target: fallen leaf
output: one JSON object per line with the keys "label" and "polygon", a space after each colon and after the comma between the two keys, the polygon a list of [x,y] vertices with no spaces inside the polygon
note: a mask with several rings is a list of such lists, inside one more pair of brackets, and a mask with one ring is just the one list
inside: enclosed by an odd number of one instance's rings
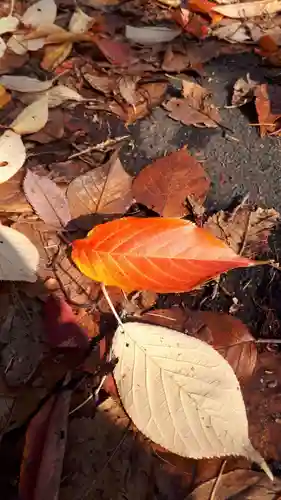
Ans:
{"label": "fallen leaf", "polygon": [[27,63],[29,57],[28,54],[20,55],[15,54],[8,49],[7,49],[5,53],[1,59],[0,60],[0,73],[1,75],[6,74],[6,73],[15,69],[20,68],[25,64]]}
{"label": "fallen leaf", "polygon": [[63,462],[67,435],[68,418],[72,391],[66,389],[48,399],[31,421],[28,427],[25,438],[25,443],[20,473],[19,493],[22,500],[54,500],[58,497],[60,486]]}
{"label": "fallen leaf", "polygon": [[7,42],[7,45],[8,49],[18,55],[24,55],[29,51],[36,51],[40,49],[44,46],[46,40],[42,38],[33,40],[27,40],[24,34],[13,34],[15,35],[11,36]]}
{"label": "fallen leaf", "polygon": [[212,7],[212,11],[220,14],[227,17],[239,19],[239,18],[244,19],[254,17],[265,16],[269,16],[278,12],[281,11],[281,4],[280,0],[258,0],[254,2],[233,3],[222,5],[216,5]]}
{"label": "fallen leaf", "polygon": [[40,65],[43,70],[47,71],[52,71],[58,67],[71,53],[73,44],[71,42],[67,41],[61,44],[54,44],[45,47],[44,51],[44,55]]}
{"label": "fallen leaf", "polygon": [[24,76],[12,75],[4,75],[0,77],[0,84],[4,86],[6,89],[21,92],[39,92],[47,90],[53,85],[53,81],[41,81],[34,78]]}
{"label": "fallen leaf", "polygon": [[213,346],[229,363],[240,381],[251,377],[255,369],[257,358],[257,350],[255,340],[245,325],[239,319],[227,314],[214,312],[196,311],[186,309],[184,310],[178,307],[174,307],[170,309],[155,309],[141,316],[141,322],[150,323],[174,329],[197,338]]}
{"label": "fallen leaf", "polygon": [[64,115],[61,109],[52,109],[49,113],[48,121],[43,129],[36,133],[34,133],[28,138],[31,140],[37,142],[41,144],[47,144],[55,140],[62,139],[64,132]]}
{"label": "fallen leaf", "polygon": [[238,255],[241,251],[243,256],[253,258],[265,254],[268,250],[268,239],[269,235],[278,222],[280,217],[279,213],[273,209],[254,208],[246,204],[242,204],[235,208],[232,213],[221,211],[209,218],[205,225],[206,228],[211,231],[213,235],[227,243]]}
{"label": "fallen leaf", "polygon": [[129,208],[133,201],[131,189],[132,183],[132,177],[126,173],[116,153],[114,153],[109,161],[104,165],[88,172],[78,177],[71,182],[67,190],[67,197],[72,218],[76,220],[76,224],[83,229],[89,230],[94,224],[95,220],[100,220],[105,217],[107,219],[117,215],[121,215]]}
{"label": "fallen leaf", "polygon": [[138,99],[136,86],[139,79],[139,77],[135,77],[127,75],[123,75],[119,80],[118,83],[119,91],[122,97],[126,102],[127,103],[134,107],[136,104]]}
{"label": "fallen leaf", "polygon": [[57,8],[56,4],[54,0],[40,0],[34,3],[26,10],[21,19],[22,23],[26,26],[31,26],[35,28],[41,26],[41,25],[52,24],[55,22],[57,14]]}
{"label": "fallen leaf", "polygon": [[[262,84],[255,87],[255,105],[258,117],[258,121],[260,125],[260,132],[261,138],[269,134],[281,133],[281,111],[280,106],[278,107],[280,100],[280,93],[279,86],[273,85]],[[277,109],[274,111],[270,96],[274,97],[275,102]]]}
{"label": "fallen leaf", "polygon": [[153,45],[157,43],[166,43],[171,41],[181,34],[181,30],[176,28],[171,28],[164,26],[150,26],[138,27],[126,25],[125,30],[125,34],[126,38],[132,42],[142,45],[148,46]]}
{"label": "fallen leaf", "polygon": [[240,77],[234,84],[232,97],[231,104],[233,106],[238,107],[250,102],[254,99],[254,95],[255,89],[258,83],[251,79],[249,74],[247,74],[246,79]]}
{"label": "fallen leaf", "polygon": [[[158,326],[132,322],[118,328],[112,341],[112,353],[118,360],[113,373],[120,397],[125,410],[140,431],[165,449],[182,456],[199,459],[217,456],[241,455],[260,464],[271,478],[273,478],[263,458],[252,446],[248,436],[248,422],[244,403],[238,380],[228,362],[214,349],[206,343],[173,330]],[[143,377],[143,367],[147,376]]]}
{"label": "fallen leaf", "polygon": [[111,63],[115,65],[122,66],[128,66],[132,63],[134,58],[129,44],[112,40],[108,38],[103,38],[100,36],[95,36],[94,42],[95,42],[97,46],[104,56]]}
{"label": "fallen leaf", "polygon": [[184,148],[165,157],[157,159],[150,165],[146,167],[138,174],[133,183],[133,194],[137,202],[142,204],[155,211],[164,217],[182,217],[187,214],[188,210],[186,203],[187,196],[192,196],[197,202],[202,204],[206,197],[210,184],[210,180],[201,165],[189,154],[185,148]]}
{"label": "fallen leaf", "polygon": [[[246,500],[274,500],[281,495],[281,480],[278,478],[274,478],[274,482],[270,481],[263,473],[249,470],[237,469],[221,476],[216,491],[216,500],[223,500],[231,498],[240,498]],[[216,479],[215,478],[197,487],[185,500],[209,500],[211,494],[213,490]]]}
{"label": "fallen leaf", "polygon": [[25,147],[20,136],[11,130],[7,130],[0,138],[0,184],[5,182],[11,178],[24,164],[26,159],[26,152]]}
{"label": "fallen leaf", "polygon": [[0,35],[8,33],[13,32],[17,29],[19,22],[18,18],[14,16],[10,15],[9,16],[3,17],[0,18]]}
{"label": "fallen leaf", "polygon": [[0,109],[6,106],[11,100],[11,94],[8,93],[5,88],[1,85],[0,86]]}
{"label": "fallen leaf", "polygon": [[65,249],[64,253],[55,259],[54,269],[56,278],[59,283],[61,290],[63,294],[71,304],[79,306],[91,303],[91,288],[92,284],[91,280],[82,274],[73,263],[65,254]]}
{"label": "fallen leaf", "polygon": [[211,128],[215,128],[221,120],[218,110],[214,105],[209,102],[208,94],[202,87],[202,91],[191,93],[189,97],[183,99],[179,98],[171,98],[163,107],[169,111],[169,117],[186,125],[203,126]]}
{"label": "fallen leaf", "polygon": [[105,94],[109,94],[116,90],[117,84],[117,80],[115,76],[114,75],[110,76],[109,75],[105,73],[98,72],[92,68],[91,72],[87,71],[83,72],[83,76],[87,83],[96,90]]}
{"label": "fallen leaf", "polygon": [[7,226],[0,225],[0,256],[1,260],[0,275],[0,279],[3,281],[20,281],[35,282],[37,278],[36,273],[39,262],[39,255],[35,246],[21,233]]}
{"label": "fallen leaf", "polygon": [[249,33],[249,29],[243,25],[242,21],[236,21],[234,22],[229,19],[225,19],[218,27],[215,27],[212,31],[212,35],[220,39],[226,40],[231,43],[242,43],[247,42],[252,40],[252,39]]}
{"label": "fallen leaf", "polygon": [[167,82],[153,82],[140,85],[137,92],[138,97],[135,106],[129,106],[127,110],[127,117],[126,124],[128,125],[134,123],[138,119],[144,118],[146,116],[151,112],[153,108],[161,104],[164,100],[167,88]]}
{"label": "fallen leaf", "polygon": [[29,170],[28,170],[24,180],[23,187],[26,197],[36,213],[37,213],[42,220],[51,226],[58,228],[66,226],[71,219],[71,216],[66,198],[61,189],[52,181],[46,177],[40,177]]}
{"label": "fallen leaf", "polygon": [[223,17],[224,16],[217,13],[219,12],[214,9],[217,7],[217,4],[211,1],[207,0],[188,0],[188,8],[193,12],[195,12],[208,15],[211,19],[213,24],[220,22]]}
{"label": "fallen leaf", "polygon": [[6,51],[7,47],[5,42],[0,36],[0,60],[3,57]]}
{"label": "fallen leaf", "polygon": [[69,23],[69,27],[68,28],[71,33],[79,34],[80,33],[84,33],[90,30],[93,25],[95,22],[95,18],[89,16],[85,13],[79,8],[77,7],[75,11],[72,15]]}
{"label": "fallen leaf", "polygon": [[184,28],[184,31],[192,36],[201,40],[206,38],[208,35],[210,31],[209,24],[207,20],[201,16],[193,13],[190,17],[189,21]]}
{"label": "fallen leaf", "polygon": [[21,187],[23,179],[25,174],[23,168],[5,182],[0,184],[0,211],[2,212],[25,213],[31,212],[32,210],[25,197],[22,191]]}
{"label": "fallen leaf", "polygon": [[113,221],[95,227],[84,240],[76,240],[72,245],[72,258],[79,269],[90,278],[108,285],[118,286],[126,291],[141,290],[150,290],[163,293],[188,291],[200,285],[209,279],[232,268],[252,266],[253,262],[237,255],[229,247],[205,230],[196,226],[190,222],[173,218],[135,218],[131,217]]}
{"label": "fallen leaf", "polygon": [[176,8],[180,6],[181,5],[181,1],[179,0],[157,0],[161,3],[168,6],[168,7],[172,7]]}
{"label": "fallen leaf", "polygon": [[48,96],[43,96],[43,97],[31,104],[22,111],[12,123],[10,127],[16,133],[20,135],[32,134],[37,132],[41,130],[46,124],[48,120]]}
{"label": "fallen leaf", "polygon": [[69,101],[78,102],[83,102],[84,98],[75,90],[64,85],[56,85],[46,92],[48,92],[48,104],[49,108],[53,108],[59,106],[65,102]]}

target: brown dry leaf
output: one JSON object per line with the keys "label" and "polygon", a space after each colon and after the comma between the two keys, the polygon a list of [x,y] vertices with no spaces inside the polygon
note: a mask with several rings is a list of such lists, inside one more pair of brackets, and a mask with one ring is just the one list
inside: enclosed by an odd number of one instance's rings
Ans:
{"label": "brown dry leaf", "polygon": [[122,97],[125,101],[125,102],[134,107],[136,104],[138,99],[137,94],[137,88],[136,88],[139,77],[135,76],[123,75],[118,82],[119,91]]}
{"label": "brown dry leaf", "polygon": [[8,93],[5,88],[1,85],[0,86],[0,109],[6,106],[11,100],[11,94]]}
{"label": "brown dry leaf", "polygon": [[232,107],[237,107],[242,106],[247,103],[254,99],[254,94],[256,87],[258,83],[251,79],[249,74],[247,74],[246,79],[242,77],[237,80],[234,85],[231,103]]}
{"label": "brown dry leaf", "polygon": [[182,217],[188,213],[188,209],[186,205],[186,199],[190,196],[198,203],[203,204],[210,186],[210,181],[202,166],[189,154],[185,148],[184,148],[165,157],[155,160],[152,164],[147,166],[138,174],[133,183],[133,194],[137,202],[140,203],[157,212],[164,217]]}
{"label": "brown dry leaf", "polygon": [[64,134],[64,115],[61,109],[53,109],[49,111],[49,116],[48,121],[43,129],[40,130],[40,131],[29,136],[29,140],[31,140],[43,144],[47,144],[55,140],[61,139]]}
{"label": "brown dry leaf", "polygon": [[[266,477],[264,473],[249,470],[237,469],[236,470],[223,474],[219,481],[215,497],[216,500],[224,500],[232,498],[244,500],[275,500],[280,497],[281,491],[281,481],[279,478],[275,478],[273,482]],[[216,481],[218,479],[215,478],[197,487],[185,500],[209,500]]]}
{"label": "brown dry leaf", "polygon": [[161,104],[164,100],[167,88],[167,83],[161,82],[154,82],[140,85],[137,92],[137,100],[135,106],[129,106],[127,110],[127,118],[126,122],[128,125],[134,123],[138,119],[143,118],[149,114],[153,108]]}
{"label": "brown dry leaf", "polygon": [[71,219],[71,216],[66,198],[62,190],[52,181],[46,177],[40,177],[29,170],[28,170],[24,180],[23,187],[26,197],[36,213],[39,215],[42,220],[51,226],[58,228],[66,226]]}
{"label": "brown dry leaf", "polygon": [[268,134],[280,135],[281,131],[281,120],[280,97],[280,87],[276,85],[261,84],[255,88],[255,105],[258,116],[258,122],[260,126],[260,134],[262,138]]}
{"label": "brown dry leaf", "polygon": [[209,218],[204,227],[211,231],[215,236],[224,241],[238,254],[252,258],[258,257],[263,254],[268,252],[268,238],[271,232],[278,223],[280,216],[278,212],[273,209],[254,208],[246,204],[242,204],[235,208],[232,213],[221,211]]}
{"label": "brown dry leaf", "polygon": [[109,94],[116,90],[117,84],[117,80],[115,76],[110,76],[105,73],[98,72],[92,68],[87,67],[83,74],[84,79],[88,82],[91,87],[96,90],[105,94]]}
{"label": "brown dry leaf", "polygon": [[184,99],[172,98],[164,106],[169,112],[169,116],[175,120],[179,120],[186,125],[202,126],[202,124],[210,128],[217,127],[221,120],[218,109],[210,102],[210,93],[205,89],[199,85],[190,81],[182,80]]}
{"label": "brown dry leaf", "polygon": [[230,364],[240,380],[244,380],[250,377],[254,371],[257,359],[257,348],[254,339],[245,325],[238,319],[228,314],[200,311],[182,310],[178,308],[172,308],[170,309],[156,309],[141,316],[142,321],[168,327],[186,333],[212,345]]}
{"label": "brown dry leaf", "polygon": [[4,212],[8,212],[25,213],[32,212],[32,209],[26,199],[22,191],[21,186],[25,174],[24,170],[20,170],[12,177],[4,183],[0,184],[0,211]]}
{"label": "brown dry leaf", "polygon": [[223,5],[214,6],[212,9],[213,12],[221,14],[223,16],[236,19],[243,19],[262,16],[266,16],[275,14],[279,11],[281,11],[281,4],[280,0],[257,0],[253,2],[230,3]]}
{"label": "brown dry leaf", "polygon": [[54,266],[54,270],[56,278],[66,299],[67,299],[69,303],[75,305],[88,304],[91,300],[91,292],[92,280],[86,277],[79,271],[65,254],[65,248],[62,253],[55,259]]}
{"label": "brown dry leaf", "polygon": [[20,68],[26,64],[29,58],[28,54],[20,55],[15,54],[8,49],[0,60],[0,75],[3,75],[14,69],[16,69]]}
{"label": "brown dry leaf", "polygon": [[46,46],[44,50],[44,55],[40,65],[43,70],[48,71],[52,71],[58,67],[70,54],[72,50],[72,42],[67,41],[58,45],[54,44],[50,46]]}
{"label": "brown dry leaf", "polygon": [[93,227],[95,220],[104,218],[108,219],[114,216],[123,214],[133,202],[131,189],[132,183],[132,178],[125,171],[118,157],[118,152],[115,152],[106,164],[78,177],[71,182],[67,190],[67,197],[72,217],[76,220],[76,224],[83,229],[89,229]]}

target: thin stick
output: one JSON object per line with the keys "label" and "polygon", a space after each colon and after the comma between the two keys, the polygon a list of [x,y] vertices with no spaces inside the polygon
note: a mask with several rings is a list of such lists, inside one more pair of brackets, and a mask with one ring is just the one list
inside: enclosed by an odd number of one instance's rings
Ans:
{"label": "thin stick", "polygon": [[278,339],[270,338],[268,339],[257,339],[256,338],[255,343],[260,343],[258,344],[264,343],[268,343],[281,344],[281,339]]}
{"label": "thin stick", "polygon": [[82,155],[87,154],[95,150],[99,151],[103,151],[105,149],[109,147],[111,147],[131,137],[128,135],[124,135],[126,136],[122,136],[112,139],[108,139],[105,141],[101,143],[94,146],[90,146],[87,148],[83,150],[73,154],[68,157],[68,160],[78,157]]}
{"label": "thin stick", "polygon": [[10,9],[8,15],[8,16],[12,16],[14,10],[15,4],[15,0],[11,0]]}
{"label": "thin stick", "polygon": [[69,417],[71,415],[80,409],[89,402],[93,399],[93,393],[89,395],[88,398],[81,403],[70,411],[69,413]]}
{"label": "thin stick", "polygon": [[227,462],[227,460],[224,460],[221,465],[219,472],[212,489],[209,500],[215,500],[215,496],[219,485],[219,483],[223,474],[223,472]]}
{"label": "thin stick", "polygon": [[108,304],[112,312],[116,319],[118,324],[124,333],[124,326],[114,306],[108,293],[104,284],[105,283],[101,283],[101,289]]}

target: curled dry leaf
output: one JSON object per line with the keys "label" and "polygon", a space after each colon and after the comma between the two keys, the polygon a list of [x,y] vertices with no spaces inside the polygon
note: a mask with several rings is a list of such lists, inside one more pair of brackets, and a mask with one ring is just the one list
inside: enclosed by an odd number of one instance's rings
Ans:
{"label": "curled dry leaf", "polygon": [[41,130],[46,124],[48,120],[48,95],[43,96],[43,97],[26,107],[11,124],[11,129],[15,132],[20,135],[32,134],[37,132]]}
{"label": "curled dry leaf", "polygon": [[219,122],[221,121],[219,111],[210,101],[210,93],[205,89],[196,83],[186,80],[182,80],[184,99],[171,98],[166,105],[165,103],[165,108],[170,112],[169,116],[175,120],[179,120],[186,125],[191,125],[200,126],[204,125],[208,127],[217,127]]}
{"label": "curled dry leaf", "polygon": [[250,258],[254,258],[266,253],[269,249],[268,244],[268,236],[277,224],[280,218],[279,213],[273,209],[254,208],[246,204],[242,204],[235,208],[232,213],[221,211],[209,218],[205,225],[214,235],[227,243],[234,251]]}
{"label": "curled dry leaf", "polygon": [[238,319],[230,315],[222,313],[188,310],[174,307],[170,309],[157,309],[142,315],[141,321],[171,328],[193,336],[213,346],[229,363],[240,381],[251,377],[255,369],[257,358],[257,350],[255,340],[250,333],[246,326]]}
{"label": "curled dry leaf", "polygon": [[[252,447],[248,435],[248,424],[245,406],[238,381],[228,362],[214,349],[206,343],[173,330],[158,326],[139,323],[126,323],[123,328],[119,327],[114,336],[112,346],[112,354],[119,359],[114,369],[114,377],[122,403],[126,411],[140,431],[167,450],[182,456],[199,459],[217,456],[241,455],[262,465],[272,480],[272,475],[260,454]],[[146,376],[142,376],[144,368]]]}
{"label": "curled dry leaf", "polygon": [[138,174],[133,183],[133,194],[137,202],[140,203],[157,212],[164,217],[183,217],[188,211],[186,204],[186,199],[190,196],[198,203],[203,204],[210,186],[210,181],[202,166],[184,148],[165,157],[157,159],[150,165],[146,167]]}
{"label": "curled dry leaf", "polygon": [[96,226],[84,240],[76,240],[72,245],[72,257],[78,268],[87,276],[95,280],[109,285],[118,286],[126,291],[141,290],[150,290],[163,293],[188,291],[200,285],[209,279],[223,272],[238,267],[246,267],[254,264],[254,262],[236,255],[229,247],[205,230],[196,226],[190,222],[174,218],[125,218]]}
{"label": "curled dry leaf", "polygon": [[257,87],[258,83],[251,79],[249,74],[247,74],[246,79],[240,78],[236,81],[233,88],[233,92],[232,96],[231,105],[237,107],[241,106],[250,102],[254,99],[254,95],[256,87]]}
{"label": "curled dry leaf", "polygon": [[9,179],[23,166],[26,159],[26,150],[24,145],[20,136],[11,130],[7,130],[0,138],[0,184],[5,182]]}
{"label": "curled dry leaf", "polygon": [[213,6],[212,11],[220,14],[227,17],[239,19],[239,18],[243,19],[262,16],[271,15],[277,12],[281,11],[281,0],[258,0],[254,2],[231,3],[224,5],[217,5]]}
{"label": "curled dry leaf", "polygon": [[181,30],[179,29],[166,27],[164,26],[156,26],[138,27],[126,25],[125,31],[125,35],[127,39],[138,44],[143,45],[153,45],[157,43],[163,43],[171,41],[181,34]]}
{"label": "curled dry leaf", "polygon": [[108,218],[122,214],[129,208],[133,201],[131,189],[132,183],[132,177],[126,173],[118,157],[118,153],[114,153],[109,161],[104,165],[88,172],[78,177],[71,182],[67,190],[67,197],[72,217],[76,220],[76,224],[83,229],[90,229],[99,216],[100,220],[103,217]]}
{"label": "curled dry leaf", "polygon": [[167,88],[167,83],[163,82],[155,82],[139,85],[137,93],[137,100],[135,106],[129,106],[127,112],[127,124],[132,124],[138,119],[140,119],[146,116],[150,113],[153,108],[161,104],[164,100]]}
{"label": "curled dry leaf", "polygon": [[280,135],[281,131],[281,119],[280,96],[280,87],[276,85],[261,84],[255,88],[255,105],[258,116],[258,121],[260,125],[260,134],[262,138],[268,134],[276,135]]}
{"label": "curled dry leaf", "polygon": [[53,81],[41,81],[35,78],[28,77],[24,76],[12,75],[4,75],[0,77],[0,84],[4,86],[6,89],[21,92],[39,92],[47,90],[52,87]]}
{"label": "curled dry leaf", "polygon": [[136,104],[138,99],[137,94],[136,86],[139,79],[140,78],[135,76],[123,75],[118,82],[119,91],[124,100],[129,104],[134,107]]}
{"label": "curled dry leaf", "polygon": [[79,8],[77,8],[75,12],[73,14],[70,20],[68,30],[72,33],[78,34],[80,33],[84,33],[91,29],[95,21],[95,19],[94,18],[89,16],[85,13]]}
{"label": "curled dry leaf", "polygon": [[66,226],[71,219],[70,213],[66,197],[60,188],[52,181],[46,177],[41,177],[28,170],[24,181],[23,186],[26,197],[36,213],[37,213],[42,220],[51,226],[59,228]]}
{"label": "curled dry leaf", "polygon": [[40,65],[43,70],[47,71],[52,71],[58,67],[70,54],[72,50],[72,46],[73,46],[72,42],[67,41],[60,44],[53,44],[45,47],[44,51],[44,55]]}
{"label": "curled dry leaf", "polygon": [[23,15],[21,20],[23,24],[27,26],[38,27],[42,25],[51,24],[55,22],[57,14],[57,8],[56,4],[54,0],[40,0],[34,3],[27,9]]}
{"label": "curled dry leaf", "polygon": [[[240,498],[246,500],[274,500],[280,497],[281,491],[281,480],[278,478],[274,478],[274,482],[270,481],[263,473],[250,470],[237,469],[221,476],[216,491],[216,500],[223,500],[233,498]],[[212,479],[197,487],[185,500],[209,500],[213,490],[216,479]]]}
{"label": "curled dry leaf", "polygon": [[0,275],[0,279],[3,281],[20,281],[35,282],[37,278],[36,273],[39,262],[39,255],[35,246],[21,233],[7,226],[0,225],[0,256],[1,260]]}
{"label": "curled dry leaf", "polygon": [[17,29],[19,22],[18,18],[11,15],[8,15],[10,16],[0,18],[0,35],[8,33],[13,32]]}

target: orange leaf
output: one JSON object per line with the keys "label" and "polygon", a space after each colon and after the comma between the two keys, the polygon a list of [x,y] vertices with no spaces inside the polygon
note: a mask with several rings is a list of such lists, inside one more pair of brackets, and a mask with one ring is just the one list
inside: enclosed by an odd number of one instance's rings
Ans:
{"label": "orange leaf", "polygon": [[222,15],[217,13],[212,10],[215,7],[217,7],[217,4],[208,0],[189,0],[187,7],[193,12],[204,14],[207,14],[212,20],[212,24],[215,24],[219,22],[223,19]]}
{"label": "orange leaf", "polygon": [[189,291],[209,279],[233,268],[254,265],[253,261],[239,256],[225,244],[206,231],[190,222],[178,219],[160,218],[125,218],[94,227],[85,240],[77,240],[73,243],[72,258],[80,270],[90,278],[108,285],[114,285],[128,291],[139,290],[151,290],[164,293]]}
{"label": "orange leaf", "polygon": [[72,42],[67,41],[63,43],[55,45],[46,46],[43,59],[41,63],[41,68],[47,71],[51,71],[61,65],[70,54],[72,50]]}

